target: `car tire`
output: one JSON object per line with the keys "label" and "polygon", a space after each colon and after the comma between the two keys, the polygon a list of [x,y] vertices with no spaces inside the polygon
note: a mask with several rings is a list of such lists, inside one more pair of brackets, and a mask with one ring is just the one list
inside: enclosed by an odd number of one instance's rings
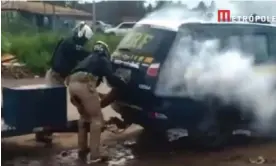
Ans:
{"label": "car tire", "polygon": [[198,146],[208,149],[220,149],[227,145],[230,141],[232,137],[233,128],[235,128],[235,126],[234,125],[230,125],[228,120],[224,121],[222,120],[227,119],[227,114],[224,114],[224,107],[222,107],[218,101],[218,100],[215,99],[211,101],[208,101],[207,106],[208,109],[206,111],[203,119],[198,130],[196,129],[194,133],[189,131],[189,134],[193,142]]}
{"label": "car tire", "polygon": [[224,131],[226,132],[220,131],[220,130],[218,126],[210,126],[209,130],[212,132],[206,132],[198,134],[198,133],[195,134],[191,132],[189,132],[189,136],[191,140],[192,143],[196,145],[195,146],[205,149],[210,149],[214,150],[216,149],[220,149],[226,146],[229,142],[231,138],[232,134],[232,132],[230,132]]}
{"label": "car tire", "polygon": [[153,128],[147,127],[148,128],[144,128],[142,133],[142,137],[145,137],[147,139],[151,139],[156,140],[155,142],[157,142],[158,139],[158,141],[163,142],[167,142],[167,136],[165,131],[163,132],[154,130]]}

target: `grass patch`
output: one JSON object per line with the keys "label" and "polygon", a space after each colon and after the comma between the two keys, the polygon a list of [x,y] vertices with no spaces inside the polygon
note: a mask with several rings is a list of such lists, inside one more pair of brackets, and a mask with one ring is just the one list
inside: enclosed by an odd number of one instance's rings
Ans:
{"label": "grass patch", "polygon": [[[55,33],[44,32],[46,33],[41,33],[34,35],[27,34],[13,35],[5,35],[5,41],[2,35],[2,45],[1,53],[9,53],[15,55],[19,61],[25,64],[27,68],[31,70],[35,74],[44,74],[46,70],[50,67],[49,64],[52,54],[57,43],[63,36],[59,34]],[[111,51],[115,51],[114,50],[120,41],[122,37],[112,36],[107,36],[103,34],[96,34],[91,41],[87,45],[85,49],[92,50],[92,46],[94,42],[100,40],[106,42],[109,46]]]}

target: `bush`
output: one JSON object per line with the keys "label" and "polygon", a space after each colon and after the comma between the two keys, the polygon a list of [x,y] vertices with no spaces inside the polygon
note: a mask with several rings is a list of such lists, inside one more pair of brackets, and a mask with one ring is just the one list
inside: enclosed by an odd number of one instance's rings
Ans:
{"label": "bush", "polygon": [[97,34],[96,34],[92,41],[89,43],[88,43],[87,47],[88,49],[92,49],[92,47],[95,41],[99,41],[99,40],[107,43],[109,47],[111,52],[113,52],[116,48],[122,38],[123,37],[115,36],[105,35],[101,33]]}
{"label": "bush", "polygon": [[1,34],[1,55],[5,55],[3,54],[8,53],[10,52],[11,44],[9,40],[8,39],[6,34]]}
{"label": "bush", "polygon": [[[17,57],[19,61],[24,63],[33,73],[38,74],[44,74],[46,70],[50,67],[49,64],[53,51],[58,41],[62,36],[58,34],[54,33],[49,33],[44,32],[46,33],[42,33],[35,35],[25,35],[27,34],[10,36],[9,35],[8,40],[11,44],[8,50],[9,52]],[[121,37],[111,36],[106,36],[102,34],[96,34],[93,40],[87,44],[86,48],[91,51],[92,46],[95,41],[100,40],[105,42],[110,46],[110,50],[113,51],[114,50],[121,39]],[[3,49],[2,47],[2,51],[4,51]]]}
{"label": "bush", "polygon": [[56,34],[44,33],[46,34],[39,34],[31,36],[29,35],[25,35],[11,36],[9,40],[11,44],[10,53],[16,56],[19,61],[25,63],[27,67],[28,68],[33,72],[37,74],[41,74],[44,73],[47,68],[49,68],[48,63],[51,57],[52,52],[59,38],[60,37]]}

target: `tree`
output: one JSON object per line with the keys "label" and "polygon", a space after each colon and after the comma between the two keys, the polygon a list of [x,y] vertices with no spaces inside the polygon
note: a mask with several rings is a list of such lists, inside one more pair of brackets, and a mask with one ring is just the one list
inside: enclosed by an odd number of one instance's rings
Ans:
{"label": "tree", "polygon": [[72,1],[66,0],[65,2],[64,0],[65,6],[66,7],[73,8],[77,8],[76,7],[78,3],[78,1]]}

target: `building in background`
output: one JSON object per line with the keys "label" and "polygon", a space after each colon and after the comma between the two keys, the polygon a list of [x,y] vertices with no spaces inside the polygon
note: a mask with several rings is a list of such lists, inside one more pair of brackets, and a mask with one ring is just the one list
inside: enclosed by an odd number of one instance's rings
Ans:
{"label": "building in background", "polygon": [[22,17],[22,19],[24,19],[34,25],[40,28],[43,28],[55,30],[62,28],[72,28],[78,21],[89,20],[91,21],[92,17],[92,14],[88,12],[83,11],[55,5],[44,2],[22,1],[8,1],[4,3],[2,3],[1,10],[1,15],[8,18],[8,20],[18,16]]}

